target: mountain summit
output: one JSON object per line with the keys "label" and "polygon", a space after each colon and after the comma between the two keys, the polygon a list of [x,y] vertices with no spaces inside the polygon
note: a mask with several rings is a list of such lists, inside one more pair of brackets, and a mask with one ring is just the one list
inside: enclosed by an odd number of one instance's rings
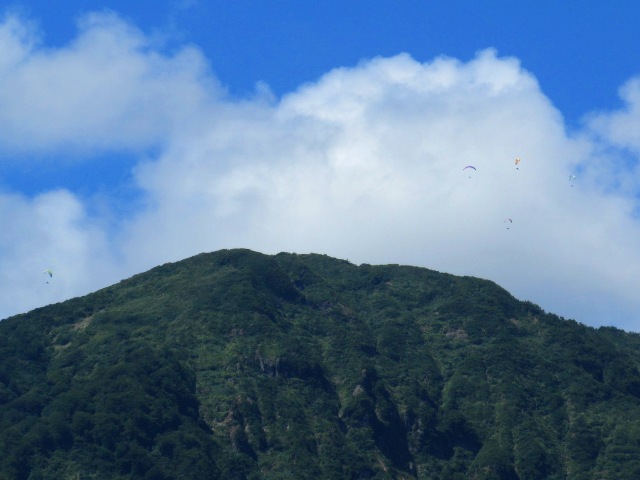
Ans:
{"label": "mountain summit", "polygon": [[534,304],[520,301],[492,282],[407,266],[354,264],[322,255],[262,254],[246,250],[224,250],[161,266],[95,293],[0,321],[0,478],[15,479],[351,479],[601,479],[640,478],[640,337],[612,328],[593,329],[545,312]]}

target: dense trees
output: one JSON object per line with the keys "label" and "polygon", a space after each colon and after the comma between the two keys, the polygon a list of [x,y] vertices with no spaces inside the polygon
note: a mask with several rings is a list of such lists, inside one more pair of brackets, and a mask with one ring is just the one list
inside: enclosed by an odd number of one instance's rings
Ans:
{"label": "dense trees", "polygon": [[518,301],[491,282],[410,267],[356,265],[319,255],[263,255],[244,250],[232,250],[200,255],[178,263],[164,265],[96,293],[0,321],[0,478],[31,479],[136,479],[203,478],[247,479],[412,479],[543,479],[634,478],[640,476],[640,337],[610,328],[595,330],[546,313],[531,303]]}

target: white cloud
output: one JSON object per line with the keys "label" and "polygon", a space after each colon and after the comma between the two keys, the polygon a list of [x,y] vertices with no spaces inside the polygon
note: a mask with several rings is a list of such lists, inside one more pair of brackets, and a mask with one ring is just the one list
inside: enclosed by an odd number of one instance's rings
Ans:
{"label": "white cloud", "polygon": [[[134,177],[145,198],[144,208],[122,221],[115,236],[100,226],[100,219],[89,217],[79,199],[61,191],[37,199],[4,198],[30,226],[39,224],[39,205],[55,205],[62,197],[61,218],[47,227],[41,241],[13,250],[23,236],[38,239],[27,226],[2,241],[4,267],[34,271],[51,258],[63,259],[77,279],[64,294],[84,293],[88,267],[106,282],[172,260],[219,248],[248,247],[267,253],[286,251],[325,253],[358,262],[410,264],[494,280],[519,297],[539,303],[544,309],[591,324],[613,324],[640,331],[640,302],[636,294],[640,232],[634,195],[620,185],[615,153],[606,146],[633,145],[633,132],[624,128],[635,119],[634,86],[627,87],[628,110],[601,116],[579,135],[568,135],[560,114],[542,92],[533,75],[523,70],[515,58],[501,58],[492,50],[483,51],[467,64],[445,57],[421,64],[407,55],[364,61],[355,67],[336,69],[278,100],[258,89],[256,98],[240,101],[223,96],[200,54],[191,47],[169,57],[154,50],[143,34],[112,16],[92,16],[69,48],[52,51],[25,48],[21,62],[4,67],[0,82],[17,93],[62,91],[67,101],[53,106],[54,98],[40,92],[24,112],[0,111],[0,122],[17,124],[13,136],[0,137],[0,148],[60,149],[64,147],[93,149],[157,147],[158,155],[139,161]],[[28,253],[49,243],[57,246],[29,264]],[[42,122],[32,146],[25,146],[34,118]],[[478,168],[471,178],[461,169],[470,163]],[[582,172],[573,188],[567,177],[576,171]],[[54,111],[55,121],[40,118],[42,111]],[[95,68],[105,70],[106,78],[93,73]],[[513,163],[516,155],[522,159],[518,171]],[[73,134],[83,125],[85,135]],[[506,217],[514,220],[507,230]]]}
{"label": "white cloud", "polygon": [[626,196],[640,198],[640,164],[638,155],[640,155],[640,76],[628,81],[621,87],[619,93],[624,105],[619,110],[608,112],[599,112],[588,115],[586,119],[587,133],[591,135],[595,144],[599,146],[600,155],[589,158],[583,165],[585,173],[593,179],[597,179],[602,183],[602,176],[606,179],[608,188],[624,192]]}
{"label": "white cloud", "polygon": [[624,148],[628,148],[640,153],[640,78],[633,78],[624,84],[620,89],[619,94],[624,103],[623,108],[618,111],[601,113],[592,115],[589,119],[590,127],[595,131],[607,139],[612,145]]}
{"label": "white cloud", "polygon": [[[87,216],[83,206],[73,195],[64,191],[54,191],[29,199],[18,195],[0,194],[0,217],[3,223],[0,235],[0,311],[4,315],[16,313],[39,306],[89,292],[117,279],[115,264],[109,254],[104,234]],[[42,273],[49,268],[55,275],[50,279]]]}
{"label": "white cloud", "polygon": [[10,17],[0,26],[1,78],[0,101],[0,146],[9,152],[28,153],[60,150],[67,153],[74,150],[84,154],[103,150],[147,148],[162,142],[176,128],[201,108],[211,108],[207,102],[221,92],[200,54],[195,48],[186,47],[170,55],[162,55],[142,33],[123,22],[113,14],[91,14],[82,19],[78,36],[70,45],[57,49],[47,49],[39,45],[32,30],[27,29],[14,17]]}

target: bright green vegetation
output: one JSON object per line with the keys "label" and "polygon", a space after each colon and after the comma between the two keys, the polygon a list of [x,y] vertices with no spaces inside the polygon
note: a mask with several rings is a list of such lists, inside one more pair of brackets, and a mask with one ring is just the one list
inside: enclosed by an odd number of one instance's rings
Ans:
{"label": "bright green vegetation", "polygon": [[492,282],[403,266],[357,266],[325,256],[283,254],[268,256],[245,250],[227,250],[167,264],[90,295],[0,321],[0,478],[15,479],[320,479],[605,479],[640,478],[640,336],[609,328],[597,330],[548,314],[529,302],[520,302]]}

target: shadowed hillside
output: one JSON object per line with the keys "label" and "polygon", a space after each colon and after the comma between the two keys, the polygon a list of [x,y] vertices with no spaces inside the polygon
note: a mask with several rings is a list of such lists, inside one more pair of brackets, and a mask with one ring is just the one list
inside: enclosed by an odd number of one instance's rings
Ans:
{"label": "shadowed hillside", "polygon": [[95,293],[0,321],[0,478],[15,479],[425,479],[605,479],[640,478],[640,336],[611,328],[593,329],[546,313],[530,302],[521,302],[490,281],[449,275],[414,267],[357,265],[320,255],[264,255],[246,250],[224,250],[161,266]]}

